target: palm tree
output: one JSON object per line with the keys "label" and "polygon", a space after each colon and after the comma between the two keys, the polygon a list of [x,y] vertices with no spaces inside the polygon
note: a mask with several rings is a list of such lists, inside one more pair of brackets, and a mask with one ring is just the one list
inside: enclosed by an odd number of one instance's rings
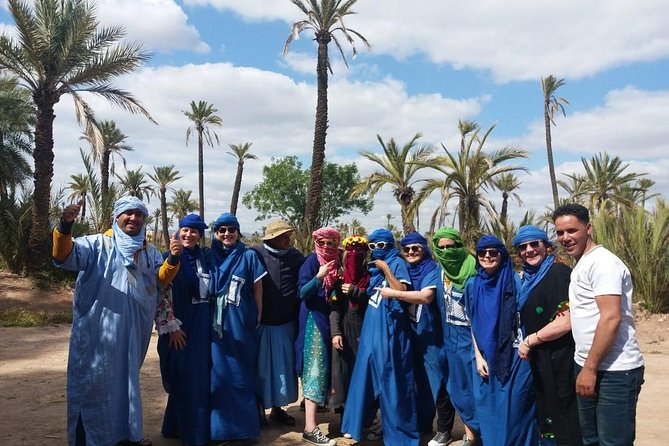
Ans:
{"label": "palm tree", "polygon": [[499,150],[489,153],[483,151],[486,140],[495,127],[493,124],[480,139],[477,130],[469,136],[464,147],[458,151],[457,156],[451,153],[442,145],[446,155],[436,156],[422,162],[421,166],[434,168],[444,175],[442,180],[435,180],[427,181],[419,193],[421,195],[426,194],[438,189],[449,188],[452,195],[458,198],[458,215],[461,235],[467,246],[472,246],[479,235],[481,207],[492,210],[492,203],[483,195],[488,189],[494,187],[494,181],[498,176],[503,174],[526,169],[520,166],[503,164],[508,161],[520,158],[527,158],[527,151],[514,147],[505,147]]}
{"label": "palm tree", "polygon": [[155,195],[155,188],[148,183],[145,173],[142,172],[142,167],[140,167],[136,170],[126,170],[125,176],[123,177],[116,175],[120,183],[121,188],[123,192],[129,195],[134,196],[142,200],[146,199],[147,202],[150,202],[150,197]]}
{"label": "palm tree", "polygon": [[[114,155],[118,155],[122,161],[125,168],[126,161],[122,154],[123,151],[134,151],[132,147],[124,143],[127,137],[116,125],[115,121],[103,121],[97,125],[97,129],[96,134],[85,134],[80,138],[90,143],[95,162],[100,166],[101,192],[103,200],[107,197],[109,186],[109,176],[114,174],[115,170]],[[98,140],[97,134],[100,135],[101,140]]]}
{"label": "palm tree", "polygon": [[352,219],[349,225],[350,231],[352,235],[366,235],[366,232],[367,233],[365,228],[360,221],[356,219]]}
{"label": "palm tree", "polygon": [[163,234],[163,239],[165,246],[169,246],[168,220],[167,213],[167,207],[166,194],[168,190],[174,190],[170,185],[181,178],[180,173],[174,168],[174,165],[154,167],[154,174],[149,173],[148,176],[155,182],[159,192],[161,217]]}
{"label": "palm tree", "polygon": [[547,154],[554,208],[558,207],[559,200],[553,156],[551,130],[551,124],[555,126],[554,115],[556,111],[561,111],[564,117],[566,115],[564,106],[570,103],[564,98],[559,98],[554,95],[557,89],[565,84],[564,79],[558,79],[552,75],[549,76],[541,79],[542,88],[544,97],[544,114]]}
{"label": "palm tree", "polygon": [[199,214],[204,219],[204,174],[203,151],[203,141],[212,148],[214,139],[219,145],[219,139],[217,134],[212,129],[213,126],[222,127],[222,119],[216,114],[218,111],[213,104],[210,104],[205,101],[191,101],[189,111],[182,111],[184,114],[192,123],[188,128],[186,132],[186,143],[187,145],[192,133],[197,134],[198,142],[198,180],[199,202]]}
{"label": "palm tree", "polygon": [[142,51],[140,45],[118,43],[125,33],[122,27],[101,27],[97,20],[93,3],[79,0],[37,0],[33,1],[8,0],[9,10],[16,24],[18,36],[15,40],[4,33],[0,38],[0,68],[16,75],[31,94],[37,109],[37,120],[35,129],[34,170],[34,203],[27,261],[28,272],[41,271],[49,258],[50,238],[48,217],[54,156],[53,148],[54,144],[53,137],[54,105],[65,95],[70,94],[73,100],[78,121],[84,123],[89,134],[94,134],[95,118],[93,110],[79,92],[84,92],[96,94],[133,113],[140,113],[150,118],[147,110],[129,93],[110,84],[111,80],[120,75],[132,72],[150,57]]}
{"label": "palm tree", "polygon": [[510,195],[516,200],[519,206],[522,206],[523,202],[518,194],[513,192],[520,187],[520,182],[516,176],[512,173],[505,173],[499,175],[493,182],[494,186],[501,191],[503,200],[500,215],[500,221],[504,226],[507,222],[508,208],[508,200]]}
{"label": "palm tree", "polygon": [[647,200],[660,195],[658,193],[654,193],[650,195],[647,195],[650,190],[656,183],[654,180],[647,178],[642,178],[637,180],[636,189],[640,191],[641,195],[640,205],[642,209],[645,209],[645,204]]}
{"label": "palm tree", "polygon": [[258,158],[256,155],[249,153],[250,148],[252,144],[247,142],[234,145],[232,144],[229,145],[230,149],[227,153],[237,158],[237,168],[233,191],[231,200],[230,211],[231,214],[236,214],[241,186],[244,165],[244,161],[252,159],[257,160]]}
{"label": "palm tree", "polygon": [[17,79],[2,76],[0,80],[0,193],[8,193],[32,176],[32,170],[24,155],[32,155],[32,131],[36,118],[35,109],[28,91],[18,87]]}
{"label": "palm tree", "polygon": [[369,44],[362,34],[344,25],[344,18],[349,15],[356,14],[351,9],[357,0],[291,0],[307,18],[293,23],[291,32],[284,45],[283,52],[287,54],[291,43],[298,38],[300,33],[305,30],[313,30],[318,47],[317,68],[317,100],[312,158],[305,214],[305,233],[311,233],[317,221],[321,205],[323,181],[323,167],[325,160],[325,154],[326,136],[328,124],[328,70],[332,73],[328,51],[328,44],[333,40],[347,67],[348,65],[341,45],[337,38],[337,32],[342,33],[347,42],[351,45],[354,58],[357,53],[354,37],[358,37],[369,49]]}
{"label": "palm tree", "polygon": [[87,174],[78,174],[70,176],[71,180],[66,187],[71,191],[67,198],[72,202],[83,200],[81,210],[81,220],[84,221],[86,214],[86,207],[91,191],[91,181]]}
{"label": "palm tree", "polygon": [[584,175],[580,174],[564,174],[568,179],[570,181],[558,180],[558,184],[567,192],[569,196],[569,200],[573,202],[581,202],[587,193],[587,179]]}
{"label": "palm tree", "polygon": [[177,220],[180,220],[185,217],[188,213],[193,211],[198,208],[198,204],[196,200],[191,197],[192,191],[190,190],[178,189],[173,192],[172,201],[167,205],[168,209]]}
{"label": "palm tree", "polygon": [[158,233],[159,223],[161,219],[161,209],[157,207],[151,215],[153,222],[154,226],[153,231],[153,243],[158,244],[157,237],[158,237]]}
{"label": "palm tree", "polygon": [[372,198],[385,184],[392,187],[394,196],[400,205],[403,231],[407,233],[416,230],[413,221],[415,212],[411,207],[415,194],[414,186],[419,180],[413,179],[417,172],[425,166],[425,162],[429,159],[433,152],[432,147],[427,145],[416,146],[418,139],[422,137],[422,133],[416,133],[412,139],[401,148],[392,137],[386,144],[379,134],[377,138],[383,149],[383,156],[369,151],[360,152],[362,156],[379,165],[381,170],[376,171],[364,178],[355,187],[351,195],[356,196],[368,192]]}

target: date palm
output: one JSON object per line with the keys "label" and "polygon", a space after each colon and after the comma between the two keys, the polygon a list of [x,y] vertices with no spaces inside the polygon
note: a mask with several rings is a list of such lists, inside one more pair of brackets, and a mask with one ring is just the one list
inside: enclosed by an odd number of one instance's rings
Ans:
{"label": "date palm", "polygon": [[30,91],[37,110],[37,120],[35,129],[34,168],[34,203],[27,261],[28,272],[41,271],[50,257],[49,208],[54,157],[53,124],[55,118],[54,107],[64,95],[70,95],[73,100],[78,121],[84,124],[88,134],[95,134],[95,118],[93,110],[83,96],[83,92],[101,96],[113,104],[134,113],[140,113],[150,118],[147,110],[128,92],[115,87],[110,83],[114,78],[133,71],[150,57],[136,44],[119,43],[125,33],[122,27],[103,27],[99,25],[93,3],[81,0],[38,0],[32,1],[8,0],[8,9],[16,24],[16,39],[4,34],[0,37],[0,68],[17,76],[23,86]]}
{"label": "date palm", "polygon": [[125,176],[116,175],[120,183],[121,190],[127,194],[149,202],[151,196],[155,196],[155,190],[153,186],[149,184],[145,174],[142,170],[142,166],[135,170],[126,170]]}
{"label": "date palm", "polygon": [[168,205],[168,210],[172,213],[172,217],[180,220],[185,217],[188,213],[193,211],[198,208],[198,203],[196,199],[191,198],[192,192],[191,190],[178,189],[173,192],[172,201]]}
{"label": "date palm", "polygon": [[[127,136],[117,127],[115,121],[103,121],[98,124],[95,134],[85,134],[80,138],[90,143],[94,160],[100,167],[100,175],[101,193],[104,200],[107,196],[109,187],[109,176],[115,174],[115,162],[114,157],[117,156],[122,160],[124,168],[126,165],[126,161],[122,153],[124,151],[134,151],[132,147],[125,143]],[[99,133],[100,139],[97,136]]]}
{"label": "date palm", "polygon": [[216,114],[218,111],[213,104],[210,104],[205,101],[191,101],[190,105],[191,109],[186,111],[182,111],[184,114],[192,123],[188,128],[186,132],[186,145],[193,134],[197,134],[198,150],[198,181],[199,203],[199,214],[204,219],[204,174],[203,151],[203,144],[206,142],[208,146],[213,147],[214,141],[219,145],[219,137],[211,127],[222,127],[222,119]]}
{"label": "date palm", "polygon": [[407,233],[416,230],[414,225],[415,209],[411,207],[414,200],[415,192],[414,186],[419,180],[415,178],[417,172],[426,166],[425,162],[431,157],[433,150],[431,146],[425,145],[417,145],[418,139],[422,137],[422,133],[416,133],[410,141],[400,147],[392,137],[386,144],[379,134],[377,138],[383,149],[382,155],[364,150],[361,155],[382,168],[365,177],[353,188],[352,197],[368,192],[372,198],[383,186],[387,185],[392,188],[394,196],[400,205],[402,222],[402,229]]}
{"label": "date palm", "polygon": [[81,209],[81,220],[84,221],[86,216],[86,209],[91,191],[91,181],[87,174],[70,175],[71,180],[66,187],[71,191],[67,198],[71,202],[83,201]]}
{"label": "date palm", "polygon": [[245,161],[253,159],[254,160],[258,159],[256,155],[249,153],[252,143],[248,143],[232,144],[229,145],[230,149],[227,153],[233,156],[237,159],[237,167],[230,207],[230,213],[235,215],[237,210],[244,166]]}
{"label": "date palm", "polygon": [[344,18],[355,13],[351,9],[358,0],[291,0],[302,12],[307,18],[293,23],[291,31],[284,45],[283,52],[287,54],[291,43],[298,38],[300,33],[306,30],[313,30],[318,47],[317,64],[316,70],[317,76],[317,99],[312,157],[305,215],[305,233],[310,233],[315,227],[321,207],[326,138],[328,123],[328,70],[332,73],[328,50],[329,42],[334,42],[347,67],[348,65],[342,47],[337,38],[337,34],[341,34],[351,46],[354,58],[357,53],[355,38],[359,39],[363,44],[369,48],[369,44],[363,35],[344,24]]}
{"label": "date palm", "polygon": [[495,187],[502,192],[502,206],[499,218],[503,226],[507,223],[508,207],[508,200],[510,196],[515,199],[520,207],[523,203],[519,195],[514,191],[519,188],[521,183],[513,173],[505,173],[498,176],[493,182]]}
{"label": "date palm", "polygon": [[626,186],[628,190],[635,187],[635,182],[645,175],[644,173],[625,173],[630,163],[624,163],[620,158],[616,156],[612,158],[606,152],[602,152],[589,159],[581,157],[581,161],[585,169],[586,192],[591,210],[598,211],[609,209],[613,206],[623,206],[630,207],[634,205],[634,201],[627,193],[623,193]]}
{"label": "date palm", "polygon": [[566,115],[564,106],[570,103],[564,98],[555,97],[556,90],[565,84],[564,79],[557,79],[554,75],[550,75],[545,78],[541,78],[541,82],[544,100],[544,117],[547,155],[553,200],[554,208],[558,208],[559,200],[554,162],[552,146],[551,125],[555,125],[554,116],[556,111],[561,111],[564,117]]}
{"label": "date palm", "polygon": [[155,183],[157,188],[160,201],[160,209],[163,234],[163,241],[166,247],[169,246],[169,239],[166,194],[168,190],[173,191],[172,184],[181,178],[180,173],[174,168],[174,165],[154,167],[154,174],[149,173],[148,175]]}

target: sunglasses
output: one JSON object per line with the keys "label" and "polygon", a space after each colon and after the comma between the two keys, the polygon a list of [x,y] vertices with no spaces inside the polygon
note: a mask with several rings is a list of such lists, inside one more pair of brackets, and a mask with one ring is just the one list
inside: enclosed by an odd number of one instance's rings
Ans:
{"label": "sunglasses", "polygon": [[525,251],[529,245],[532,249],[537,249],[540,245],[541,242],[537,240],[534,241],[526,242],[527,243],[522,243],[517,246],[517,250],[521,252]]}
{"label": "sunglasses", "polygon": [[316,243],[319,247],[326,247],[324,246],[331,247],[335,247],[336,245],[334,241],[328,240],[317,240]]}
{"label": "sunglasses", "polygon": [[217,233],[220,234],[225,234],[226,232],[230,234],[233,234],[237,232],[237,228],[233,227],[228,227],[222,226],[217,229]]}
{"label": "sunglasses", "polygon": [[403,247],[403,252],[406,253],[420,252],[423,249],[422,246],[418,245],[413,245],[409,246]]}
{"label": "sunglasses", "polygon": [[379,249],[383,250],[388,249],[392,246],[391,243],[390,243],[383,241],[379,241],[381,242],[372,242],[368,243],[368,245],[369,249],[373,250],[378,248]]}
{"label": "sunglasses", "polygon": [[479,250],[476,252],[477,256],[482,258],[486,256],[487,255],[492,258],[493,258],[497,257],[500,253],[500,251],[496,249],[492,248],[488,248],[490,249],[485,249]]}

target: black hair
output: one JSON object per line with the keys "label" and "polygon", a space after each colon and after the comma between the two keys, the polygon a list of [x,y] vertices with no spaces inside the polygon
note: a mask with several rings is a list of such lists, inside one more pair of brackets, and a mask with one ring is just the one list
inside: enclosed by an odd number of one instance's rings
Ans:
{"label": "black hair", "polygon": [[576,217],[580,222],[584,224],[589,224],[590,220],[589,210],[585,207],[579,204],[573,203],[560,206],[553,212],[552,217],[554,222],[558,217],[564,216],[568,216],[570,215]]}

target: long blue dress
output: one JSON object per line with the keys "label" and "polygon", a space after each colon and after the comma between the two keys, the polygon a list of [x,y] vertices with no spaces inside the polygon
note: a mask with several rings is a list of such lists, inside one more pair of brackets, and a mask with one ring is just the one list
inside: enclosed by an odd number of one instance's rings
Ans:
{"label": "long blue dress", "polygon": [[105,446],[129,439],[135,441],[142,439],[142,410],[139,373],[148,348],[159,297],[157,274],[163,262],[160,252],[150,244],[136,252],[134,265],[126,267],[122,256],[115,245],[110,231],[109,235],[100,234],[76,238],[71,252],[63,262],[53,260],[57,266],[73,271],[79,271],[73,300],[73,318],[67,369],[68,445],[75,445],[77,421],[81,418],[85,430],[87,446]]}
{"label": "long blue dress", "polygon": [[[260,417],[258,401],[255,391],[255,369],[257,350],[257,338],[256,327],[258,319],[258,311],[252,290],[253,285],[265,275],[266,271],[255,252],[245,247],[239,241],[236,249],[242,250],[231,265],[217,257],[213,246],[209,252],[213,254],[208,260],[213,269],[224,269],[225,273],[222,277],[223,284],[212,284],[215,289],[222,289],[221,295],[213,297],[224,299],[226,304],[221,327],[221,336],[215,329],[211,329],[211,356],[212,360],[211,379],[211,440],[224,440],[257,438],[260,434]],[[212,283],[217,275],[212,271]],[[214,323],[219,315],[213,314]]]}
{"label": "long blue dress", "polygon": [[[412,344],[414,358],[417,406],[417,424],[419,432],[431,432],[436,408],[435,403],[441,386],[446,385],[447,367],[443,346],[443,334],[437,296],[428,305],[411,305],[409,310],[412,332]],[[440,277],[441,268],[436,268],[425,276],[419,284],[413,282],[413,289],[418,290],[432,289],[436,291]]]}
{"label": "long blue dress", "polygon": [[[481,436],[486,446],[535,446],[539,444],[540,436],[536,419],[536,402],[534,392],[534,382],[529,362],[521,359],[518,355],[517,349],[523,338],[520,328],[520,317],[516,313],[515,322],[513,327],[514,335],[510,367],[507,378],[502,382],[493,372],[485,380],[477,373],[475,360],[472,369],[476,407],[476,415],[480,424]],[[471,277],[465,285],[465,298],[468,314],[472,323],[472,329],[476,340],[478,328],[475,322],[475,307],[469,298],[473,295],[473,285],[476,277]],[[518,275],[514,274],[516,294],[516,312],[523,310],[517,298],[520,287],[520,281]]]}
{"label": "long blue dress", "polygon": [[209,442],[210,429],[209,422],[210,364],[211,360],[210,335],[211,309],[206,285],[200,283],[201,277],[209,273],[203,250],[197,247],[193,249],[184,249],[181,260],[181,268],[172,283],[172,307],[175,316],[182,322],[181,328],[186,334],[186,348],[179,350],[169,347],[169,334],[164,334],[159,337],[158,348],[162,381],[168,396],[161,432],[169,438],[178,436],[183,442],[192,445],[203,445]]}
{"label": "long blue dress", "polygon": [[[361,440],[363,428],[372,421],[374,405],[374,401],[378,399],[380,405],[385,444],[396,446],[419,446],[419,436],[417,430],[415,386],[410,338],[410,321],[407,314],[405,304],[395,299],[384,299],[379,292],[375,291],[370,297],[361,333],[358,353],[352,375],[341,428],[342,432],[348,432],[355,440]],[[387,262],[395,277],[403,283],[411,284],[406,262],[397,256]],[[380,272],[373,272],[370,281],[370,289],[387,286],[387,282]]]}

